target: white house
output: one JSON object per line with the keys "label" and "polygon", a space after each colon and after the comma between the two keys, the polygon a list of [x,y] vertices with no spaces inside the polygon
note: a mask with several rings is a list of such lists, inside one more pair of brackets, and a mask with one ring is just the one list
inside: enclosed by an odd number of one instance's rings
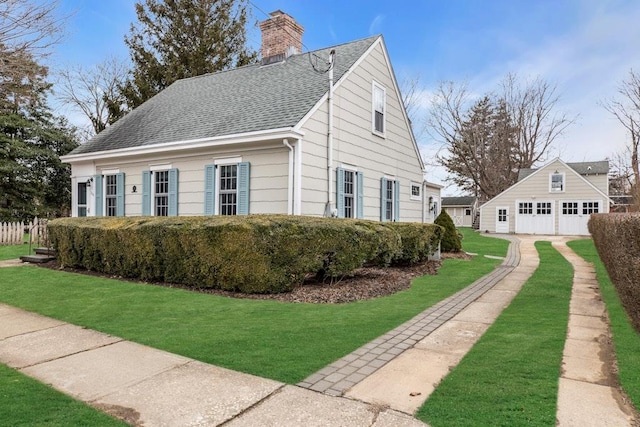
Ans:
{"label": "white house", "polygon": [[417,147],[382,36],[376,36],[302,54],[302,27],[286,14],[278,10],[262,23],[262,63],[177,81],[61,160],[72,165],[73,216],[203,215],[282,214],[349,217],[391,221],[427,222],[431,217],[425,193],[425,167]]}
{"label": "white house", "polygon": [[609,166],[608,161],[566,163],[558,158],[537,169],[524,169],[520,171],[518,182],[480,207],[480,230],[498,233],[511,233],[557,235],[588,235],[587,223],[592,213],[609,213],[610,201],[608,195],[608,176]]}

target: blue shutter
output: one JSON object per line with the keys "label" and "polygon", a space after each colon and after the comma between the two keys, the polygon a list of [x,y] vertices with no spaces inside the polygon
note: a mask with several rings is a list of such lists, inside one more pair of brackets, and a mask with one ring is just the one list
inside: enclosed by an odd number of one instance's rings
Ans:
{"label": "blue shutter", "polygon": [[345,172],[343,168],[338,167],[336,170],[337,174],[336,183],[337,196],[336,205],[338,218],[345,218],[344,194],[344,186]]}
{"label": "blue shutter", "polygon": [[116,216],[125,216],[125,205],[124,201],[125,195],[125,173],[118,173],[116,176]]}
{"label": "blue shutter", "polygon": [[357,172],[356,175],[357,194],[356,197],[357,201],[356,204],[356,217],[360,219],[364,218],[363,211],[364,204],[363,185],[363,172]]}
{"label": "blue shutter", "polygon": [[209,165],[205,165],[205,181],[204,188],[205,186],[204,205],[204,215],[213,215],[215,211],[215,170],[215,165],[211,164]]}
{"label": "blue shutter", "polygon": [[237,215],[249,215],[249,203],[250,181],[250,162],[242,162],[238,164],[238,172],[237,195]]}
{"label": "blue shutter", "polygon": [[398,180],[397,180],[395,181],[394,182],[394,190],[393,194],[394,200],[393,199],[394,212],[394,216],[393,221],[398,222],[399,222],[400,218],[400,199],[399,195],[400,191],[400,184]]}
{"label": "blue shutter", "polygon": [[383,177],[381,179],[381,191],[380,204],[381,208],[380,215],[380,220],[384,222],[385,221],[387,221],[386,214],[386,193],[387,179]]}
{"label": "blue shutter", "polygon": [[151,171],[143,171],[142,174],[142,215],[149,216],[151,213]]}
{"label": "blue shutter", "polygon": [[94,216],[103,216],[103,210],[104,212],[103,203],[103,175],[94,175],[95,195],[95,209]]}
{"label": "blue shutter", "polygon": [[169,177],[168,210],[168,216],[178,216],[178,169],[174,168],[169,170]]}

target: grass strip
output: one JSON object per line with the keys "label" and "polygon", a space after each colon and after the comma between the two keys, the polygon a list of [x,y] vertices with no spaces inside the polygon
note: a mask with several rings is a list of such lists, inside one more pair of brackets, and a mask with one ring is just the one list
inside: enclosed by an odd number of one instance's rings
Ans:
{"label": "grass strip", "polygon": [[22,426],[46,426],[50,427],[61,426],[125,426],[128,425],[85,404],[71,398],[0,363],[0,421],[1,425]]}
{"label": "grass strip", "polygon": [[441,383],[417,413],[417,417],[433,426],[512,426],[516,425],[555,426],[558,383],[567,329],[573,270],[570,264],[547,242],[537,242],[536,247],[540,257],[540,265],[511,303],[459,364]]}
{"label": "grass strip", "polygon": [[604,265],[599,257],[592,239],[582,239],[568,242],[568,246],[586,261],[595,265],[600,290],[608,312],[613,339],[613,343],[618,365],[618,374],[620,383],[625,392],[637,410],[640,410],[640,356],[640,335],[633,327],[621,303],[614,285],[611,281]]}
{"label": "grass strip", "polygon": [[0,245],[0,261],[5,260],[17,259],[21,256],[28,255],[29,253],[29,244],[24,244],[22,245]]}
{"label": "grass strip", "polygon": [[[437,276],[426,276],[415,279],[411,288],[391,296],[345,304],[299,304],[229,298],[181,290],[31,267],[0,268],[0,301],[21,308],[216,365],[289,383],[296,383],[330,363],[390,330],[493,270],[499,261],[478,256],[471,260],[450,259],[445,261]],[[473,232],[467,240],[482,239],[495,251],[492,255],[505,256],[508,242],[502,240],[497,243]]]}

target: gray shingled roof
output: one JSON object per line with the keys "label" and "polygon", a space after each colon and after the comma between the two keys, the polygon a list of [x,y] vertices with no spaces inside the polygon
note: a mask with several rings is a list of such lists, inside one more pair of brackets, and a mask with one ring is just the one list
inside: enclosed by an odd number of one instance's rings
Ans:
{"label": "gray shingled roof", "polygon": [[[582,175],[608,174],[609,170],[609,163],[607,159],[603,161],[566,163],[566,164],[579,174]],[[518,181],[520,181],[533,173],[538,169],[532,168],[534,169],[529,168],[525,169],[519,169]]]}
{"label": "gray shingled roof", "polygon": [[442,206],[470,206],[474,205],[476,201],[476,197],[470,196],[464,196],[460,197],[442,197]]}
{"label": "gray shingled roof", "polygon": [[[291,56],[285,61],[263,66],[257,64],[177,81],[93,138],[70,153],[72,155],[190,140],[282,128],[295,126],[328,90],[328,74],[315,72],[310,63],[310,53]],[[331,49],[335,49],[334,81],[337,82],[380,36],[376,36],[312,52],[320,58],[328,58]],[[327,67],[323,62],[317,67]]]}

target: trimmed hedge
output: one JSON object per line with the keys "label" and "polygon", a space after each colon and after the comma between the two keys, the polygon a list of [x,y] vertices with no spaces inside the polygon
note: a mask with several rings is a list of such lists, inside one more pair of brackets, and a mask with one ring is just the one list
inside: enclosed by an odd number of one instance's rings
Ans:
{"label": "trimmed hedge", "polygon": [[386,224],[369,221],[271,215],[253,215],[240,217],[185,217],[63,218],[49,222],[50,237],[62,266],[98,271],[103,273],[142,280],[184,284],[199,288],[213,288],[250,293],[276,293],[290,290],[311,274],[331,278],[347,275],[365,264],[388,265],[392,263],[414,263],[424,260],[437,249],[440,237],[440,227],[424,224]]}
{"label": "trimmed hedge", "polygon": [[611,280],[615,286],[620,299],[636,331],[640,332],[640,213],[619,213],[617,214],[595,214],[591,215],[588,226],[598,253],[606,268]]}

